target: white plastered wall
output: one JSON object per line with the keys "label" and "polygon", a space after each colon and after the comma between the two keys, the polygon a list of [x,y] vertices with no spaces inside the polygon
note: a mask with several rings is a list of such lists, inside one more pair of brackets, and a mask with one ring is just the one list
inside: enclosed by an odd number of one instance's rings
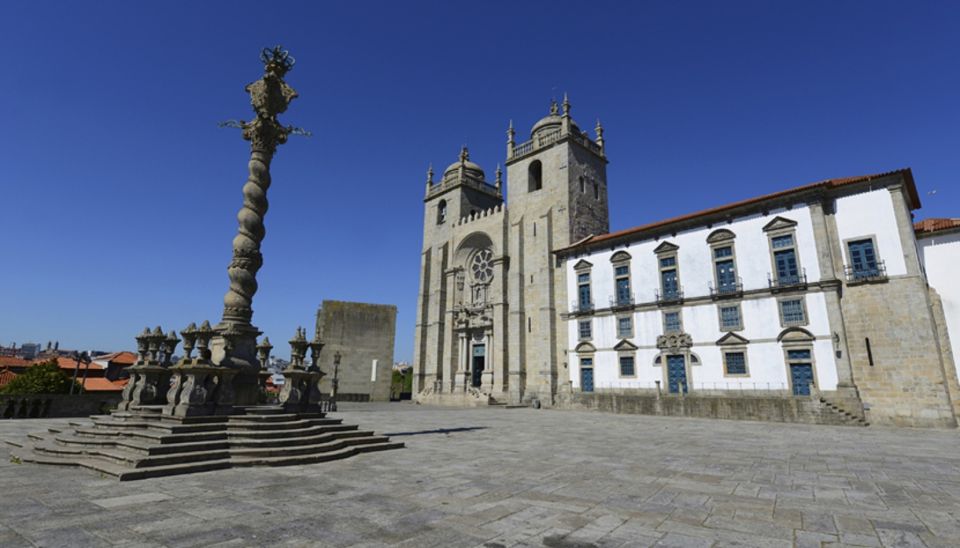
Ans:
{"label": "white plastered wall", "polygon": [[[590,262],[592,300],[597,309],[607,308],[614,293],[613,267],[609,259],[618,250],[631,254],[631,288],[638,303],[651,303],[659,286],[659,272],[655,248],[666,240],[677,245],[680,280],[686,299],[709,295],[709,284],[714,281],[712,251],[705,238],[715,230],[723,228],[734,232],[737,275],[743,280],[744,290],[766,289],[772,268],[768,235],[762,228],[777,216],[794,221],[799,261],[812,283],[820,277],[810,211],[800,204],[792,209],[773,210],[766,215],[754,215],[718,225],[690,230],[657,240],[640,241],[566,259],[568,294],[577,299],[576,264],[583,260]],[[718,307],[729,300],[682,306],[683,330],[692,336],[694,345],[691,351],[699,357],[700,364],[689,367],[693,389],[782,389],[788,386],[787,372],[782,345],[776,339],[782,331],[777,297],[741,299],[741,316],[744,329],[736,332],[751,342],[747,345],[748,377],[728,377],[724,375],[721,348],[715,344],[726,332],[720,330]],[[609,314],[573,317],[568,320],[570,378],[575,389],[580,387],[579,358],[574,348],[580,343],[578,325],[581,320],[592,320],[592,337],[595,387],[652,388],[664,378],[661,365],[655,366],[657,336],[663,334],[661,309],[633,312],[634,336],[627,340],[639,347],[636,353],[636,377],[619,376],[618,353],[612,349],[621,340],[616,337],[616,316]],[[818,291],[805,294],[808,325],[802,326],[817,338],[813,345],[817,386],[822,390],[835,390],[837,383],[836,363],[824,295]]]}
{"label": "white plastered wall", "polygon": [[848,250],[846,244],[848,240],[874,237],[878,259],[884,261],[888,276],[899,276],[907,273],[903,250],[893,206],[893,197],[885,187],[875,190],[836,199],[835,215],[838,237],[842,247],[844,265],[849,266]]}
{"label": "white plastered wall", "polygon": [[937,236],[924,237],[918,240],[921,258],[928,282],[940,295],[942,302],[955,365],[960,369],[960,281],[956,278],[960,272],[960,233],[954,233]]}

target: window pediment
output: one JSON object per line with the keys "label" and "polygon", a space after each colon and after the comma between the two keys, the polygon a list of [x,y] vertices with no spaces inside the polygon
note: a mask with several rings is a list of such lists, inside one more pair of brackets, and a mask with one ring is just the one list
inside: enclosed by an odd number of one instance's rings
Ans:
{"label": "window pediment", "polygon": [[629,341],[625,339],[623,339],[612,348],[617,351],[637,351],[638,347]]}
{"label": "window pediment", "polygon": [[582,259],[576,263],[573,268],[576,270],[588,270],[592,268],[593,264],[588,261]]}
{"label": "window pediment", "polygon": [[733,240],[735,239],[735,234],[731,231],[727,229],[717,229],[708,236],[706,241],[709,243],[716,243]]}
{"label": "window pediment", "polygon": [[587,342],[582,342],[576,346],[574,350],[577,353],[595,353],[596,349],[591,343]]}
{"label": "window pediment", "polygon": [[739,346],[749,344],[750,341],[736,333],[730,332],[732,333],[728,333],[716,341],[716,344],[720,346]]}
{"label": "window pediment", "polygon": [[815,340],[814,335],[805,329],[798,327],[790,327],[780,333],[777,338],[778,342],[784,343],[785,342],[811,342]]}
{"label": "window pediment", "polygon": [[673,252],[678,250],[680,248],[677,245],[667,241],[665,241],[658,246],[654,249],[654,253],[658,254],[665,253]]}
{"label": "window pediment", "polygon": [[797,226],[797,222],[783,217],[777,216],[763,227],[763,231],[767,232],[792,228]]}
{"label": "window pediment", "polygon": [[620,250],[622,251],[618,251],[611,256],[610,260],[612,263],[616,263],[627,262],[631,259],[631,255],[625,251]]}

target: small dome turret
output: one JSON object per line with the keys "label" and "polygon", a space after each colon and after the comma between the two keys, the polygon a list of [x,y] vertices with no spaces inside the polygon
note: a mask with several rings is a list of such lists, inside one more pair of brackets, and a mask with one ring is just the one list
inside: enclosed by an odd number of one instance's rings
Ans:
{"label": "small dome turret", "polygon": [[461,167],[465,170],[465,174],[477,179],[484,180],[485,176],[483,169],[477,164],[469,160],[469,151],[465,145],[461,150],[459,160],[449,165],[444,172],[444,179],[451,177],[456,176]]}
{"label": "small dome turret", "polygon": [[[569,117],[569,102],[565,95],[564,102],[564,108],[563,115],[561,115],[558,103],[554,100],[551,101],[550,112],[549,114],[535,123],[531,130],[531,138],[541,133],[547,133],[561,128],[563,123],[564,116]],[[574,121],[570,119],[571,130],[579,131],[579,129]]]}

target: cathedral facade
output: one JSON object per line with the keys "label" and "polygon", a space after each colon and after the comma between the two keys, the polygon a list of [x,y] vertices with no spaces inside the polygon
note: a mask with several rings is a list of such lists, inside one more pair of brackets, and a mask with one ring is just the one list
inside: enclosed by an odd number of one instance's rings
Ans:
{"label": "cathedral facade", "polygon": [[593,139],[576,126],[566,99],[532,127],[529,141],[516,144],[512,127],[508,132],[506,196],[499,166],[492,185],[464,150],[436,184],[428,173],[414,367],[414,391],[421,402],[466,405],[521,403],[691,415],[731,417],[927,426],[956,426],[960,407],[960,386],[950,336],[960,337],[960,286],[949,273],[960,267],[960,220],[912,223],[920,202],[911,170],[823,181],[609,234],[605,150],[599,122]]}
{"label": "cathedral facade", "polygon": [[549,114],[532,127],[529,140],[517,143],[512,125],[508,132],[506,172],[510,184],[505,193],[499,165],[493,182],[488,181],[482,168],[470,160],[466,147],[435,183],[431,169],[426,183],[424,232],[414,358],[414,392],[427,399],[457,403],[517,402],[535,400],[551,405],[557,392],[570,386],[565,369],[566,332],[560,315],[567,307],[565,272],[557,266],[554,252],[590,235],[609,231],[606,178],[606,162],[601,128],[598,123],[594,140],[572,120],[569,103],[565,98],[562,105],[552,103]]}

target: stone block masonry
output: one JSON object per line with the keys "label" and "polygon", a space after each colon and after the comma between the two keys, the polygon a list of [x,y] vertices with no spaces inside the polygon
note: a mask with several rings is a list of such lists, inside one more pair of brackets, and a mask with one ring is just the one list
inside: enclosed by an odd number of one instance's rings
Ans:
{"label": "stone block masonry", "polygon": [[397,309],[395,305],[387,305],[325,300],[318,311],[316,331],[325,344],[320,354],[319,366],[327,374],[320,386],[322,391],[329,395],[334,371],[334,357],[337,352],[340,356],[338,399],[342,401],[389,401],[396,328],[396,317]]}
{"label": "stone block masonry", "polygon": [[841,300],[854,379],[871,423],[903,426],[956,427],[936,326],[931,317],[925,282],[919,275],[891,279],[885,283],[848,286]]}

